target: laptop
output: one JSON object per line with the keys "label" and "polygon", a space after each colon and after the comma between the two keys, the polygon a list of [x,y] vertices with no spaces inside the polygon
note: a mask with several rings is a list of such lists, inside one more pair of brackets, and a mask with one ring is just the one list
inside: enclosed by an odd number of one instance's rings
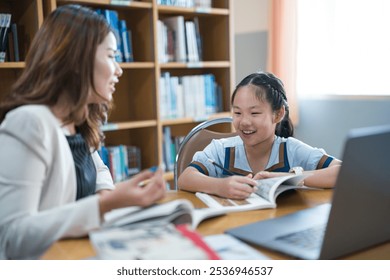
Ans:
{"label": "laptop", "polygon": [[302,259],[335,259],[346,255],[390,240],[390,126],[378,126],[374,127],[354,129],[349,132],[344,148],[343,157],[343,163],[339,173],[335,187],[331,204],[324,204],[311,208],[306,209],[284,216],[257,222],[227,230],[227,233],[243,241]]}

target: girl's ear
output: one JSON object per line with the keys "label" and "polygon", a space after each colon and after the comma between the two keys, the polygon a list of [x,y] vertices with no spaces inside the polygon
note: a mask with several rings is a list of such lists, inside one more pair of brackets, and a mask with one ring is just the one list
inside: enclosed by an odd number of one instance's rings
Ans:
{"label": "girl's ear", "polygon": [[285,106],[282,106],[279,110],[274,112],[274,118],[273,116],[274,123],[278,123],[283,120],[283,119],[285,115]]}

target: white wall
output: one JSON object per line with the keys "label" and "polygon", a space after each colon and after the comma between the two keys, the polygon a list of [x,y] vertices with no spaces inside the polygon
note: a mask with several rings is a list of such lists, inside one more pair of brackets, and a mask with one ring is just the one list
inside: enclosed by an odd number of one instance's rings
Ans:
{"label": "white wall", "polygon": [[267,61],[268,23],[269,19],[268,18],[269,0],[234,0],[233,6],[234,16],[234,26],[235,38],[234,42],[235,46],[235,61],[236,67],[235,71],[236,75],[235,78],[237,84],[247,75],[260,69],[265,70]]}
{"label": "white wall", "polygon": [[[296,129],[295,137],[313,146],[324,148],[328,153],[341,159],[344,145],[344,140],[350,129],[354,128],[386,124],[390,124],[390,98],[372,99],[367,99],[357,98],[353,99],[349,98],[313,99],[299,99],[299,108],[300,122]],[[271,0],[234,0],[235,55],[236,73],[236,83],[240,82],[243,77],[250,73],[260,69],[266,69],[267,57],[267,53],[269,13],[269,4]]]}

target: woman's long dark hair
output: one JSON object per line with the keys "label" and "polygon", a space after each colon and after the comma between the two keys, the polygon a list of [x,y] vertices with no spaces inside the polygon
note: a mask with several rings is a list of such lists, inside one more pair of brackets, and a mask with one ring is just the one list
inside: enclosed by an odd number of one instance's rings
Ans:
{"label": "woman's long dark hair", "polygon": [[279,136],[287,138],[294,135],[294,128],[291,120],[289,116],[289,108],[285,91],[284,86],[281,80],[274,75],[270,73],[264,72],[257,72],[249,75],[244,78],[236,87],[232,95],[231,104],[233,104],[238,89],[244,86],[252,85],[256,87],[255,94],[259,100],[266,100],[271,106],[273,112],[280,110],[284,105],[285,109],[285,115],[283,119],[277,125],[275,129],[275,134]]}
{"label": "woman's long dark hair", "polygon": [[0,106],[0,122],[4,119],[7,112],[22,105],[31,104],[40,104],[50,106],[54,106],[61,100],[69,110],[64,121],[67,123],[74,122],[79,132],[83,135],[89,146],[97,149],[103,139],[103,135],[99,127],[105,121],[109,109],[111,105],[109,101],[98,104],[91,104],[87,106],[87,100],[91,87],[96,95],[93,80],[93,71],[96,52],[98,45],[102,43],[111,30],[106,20],[91,9],[77,5],[67,5],[59,7],[48,16],[32,41],[26,60],[26,65],[24,71]]}

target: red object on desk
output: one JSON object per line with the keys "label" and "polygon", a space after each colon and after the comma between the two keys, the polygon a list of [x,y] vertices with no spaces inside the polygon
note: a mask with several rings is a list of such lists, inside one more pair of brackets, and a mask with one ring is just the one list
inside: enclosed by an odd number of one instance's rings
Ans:
{"label": "red object on desk", "polygon": [[182,235],[188,238],[193,241],[195,245],[201,248],[207,255],[209,260],[219,260],[220,258],[213,249],[210,248],[205,242],[200,234],[195,231],[189,229],[187,225],[185,224],[179,224],[181,225],[176,225],[177,230],[181,232]]}

